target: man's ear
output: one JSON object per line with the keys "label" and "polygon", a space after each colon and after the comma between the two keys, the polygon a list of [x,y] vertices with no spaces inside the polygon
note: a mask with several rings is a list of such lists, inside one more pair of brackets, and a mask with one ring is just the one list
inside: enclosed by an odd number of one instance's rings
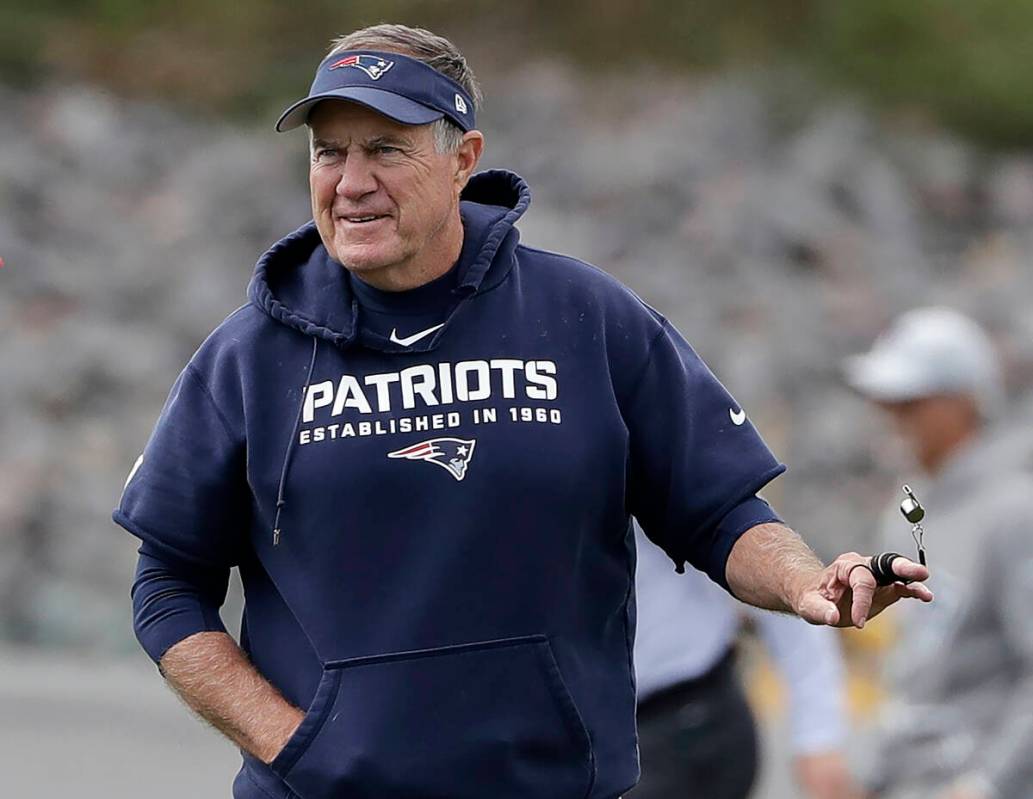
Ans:
{"label": "man's ear", "polygon": [[485,140],[483,134],[477,130],[472,130],[465,133],[456,153],[456,165],[455,180],[459,191],[463,189],[476,168],[484,148]]}

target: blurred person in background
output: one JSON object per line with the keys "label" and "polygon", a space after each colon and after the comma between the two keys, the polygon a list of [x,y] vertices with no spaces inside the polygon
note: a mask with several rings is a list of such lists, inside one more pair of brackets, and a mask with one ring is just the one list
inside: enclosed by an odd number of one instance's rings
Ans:
{"label": "blurred person in background", "polygon": [[850,799],[861,796],[850,775],[843,749],[846,738],[844,666],[836,633],[831,629],[809,625],[794,616],[761,611],[739,603],[698,572],[676,575],[668,559],[636,529],[638,556],[636,579],[637,629],[635,647],[641,780],[630,795],[636,799],[744,799],[750,794],[758,772],[759,751],[757,726],[735,668],[735,644],[745,613],[755,622],[760,635],[788,686],[793,770],[806,799]]}
{"label": "blurred person in background", "polygon": [[[257,264],[248,297],[203,343],[176,381],[141,457],[131,470],[113,519],[142,540],[133,594],[135,631],[143,646],[189,705],[239,746],[244,762],[232,788],[236,799],[283,797],[615,798],[638,780],[632,664],[633,516],[682,571],[687,562],[746,602],[796,613],[817,624],[858,627],[901,598],[933,599],[927,588],[895,579],[927,577],[926,568],[901,557],[878,584],[868,558],[849,552],[825,566],[755,493],[784,470],[734,400],[669,322],[613,278],[581,261],[521,245],[515,224],[531,202],[524,180],[502,169],[474,174],[485,142],[475,124],[480,92],[465,59],[452,43],[425,30],[382,24],[341,37],[320,64],[309,93],[283,112],[277,130],[309,127],[312,221],[274,245]],[[239,567],[246,600],[240,647],[225,631],[218,613],[233,566]]]}
{"label": "blurred person in background", "polygon": [[[904,609],[896,618],[901,632],[887,660],[888,695],[861,769],[872,796],[889,799],[1026,799],[1033,795],[1033,477],[1025,464],[1014,457],[1012,442],[1023,431],[991,426],[1000,414],[1003,398],[1001,367],[991,340],[972,320],[948,308],[921,308],[901,315],[868,352],[845,363],[848,382],[883,410],[922,475],[909,481],[928,510],[925,523],[928,560],[938,600],[930,612],[917,616]],[[883,538],[899,547],[905,529],[895,505],[885,520]]]}

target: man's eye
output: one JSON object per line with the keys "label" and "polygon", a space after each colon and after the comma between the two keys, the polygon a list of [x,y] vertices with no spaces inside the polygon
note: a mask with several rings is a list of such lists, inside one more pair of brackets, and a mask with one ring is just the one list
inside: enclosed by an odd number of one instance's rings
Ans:
{"label": "man's eye", "polygon": [[387,145],[381,145],[376,148],[378,153],[391,154],[401,152],[401,148],[395,146]]}
{"label": "man's eye", "polygon": [[318,159],[335,156],[338,152],[336,148],[318,148],[315,154]]}

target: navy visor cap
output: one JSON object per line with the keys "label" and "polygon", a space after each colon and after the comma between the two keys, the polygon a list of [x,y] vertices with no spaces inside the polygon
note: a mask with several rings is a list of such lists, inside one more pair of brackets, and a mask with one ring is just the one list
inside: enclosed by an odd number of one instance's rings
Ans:
{"label": "navy visor cap", "polygon": [[294,103],[283,112],[276,124],[276,130],[282,132],[304,125],[313,106],[324,100],[340,99],[360,104],[405,125],[422,125],[447,117],[465,132],[475,127],[474,104],[468,92],[458,83],[421,61],[401,54],[375,51],[345,51],[328,56],[319,66],[308,96]]}

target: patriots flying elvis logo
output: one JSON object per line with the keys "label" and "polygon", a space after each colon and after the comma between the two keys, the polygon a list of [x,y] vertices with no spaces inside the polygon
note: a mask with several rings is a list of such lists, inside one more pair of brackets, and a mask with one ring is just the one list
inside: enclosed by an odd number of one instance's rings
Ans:
{"label": "patriots flying elvis logo", "polygon": [[394,66],[394,62],[386,60],[378,56],[366,55],[349,55],[331,64],[328,69],[333,70],[349,67],[353,67],[362,70],[373,80],[377,80]]}
{"label": "patriots flying elvis logo", "polygon": [[435,464],[445,469],[458,481],[462,481],[466,475],[468,465],[472,457],[476,441],[453,438],[434,438],[387,454],[389,458],[402,458],[410,460],[420,460]]}

